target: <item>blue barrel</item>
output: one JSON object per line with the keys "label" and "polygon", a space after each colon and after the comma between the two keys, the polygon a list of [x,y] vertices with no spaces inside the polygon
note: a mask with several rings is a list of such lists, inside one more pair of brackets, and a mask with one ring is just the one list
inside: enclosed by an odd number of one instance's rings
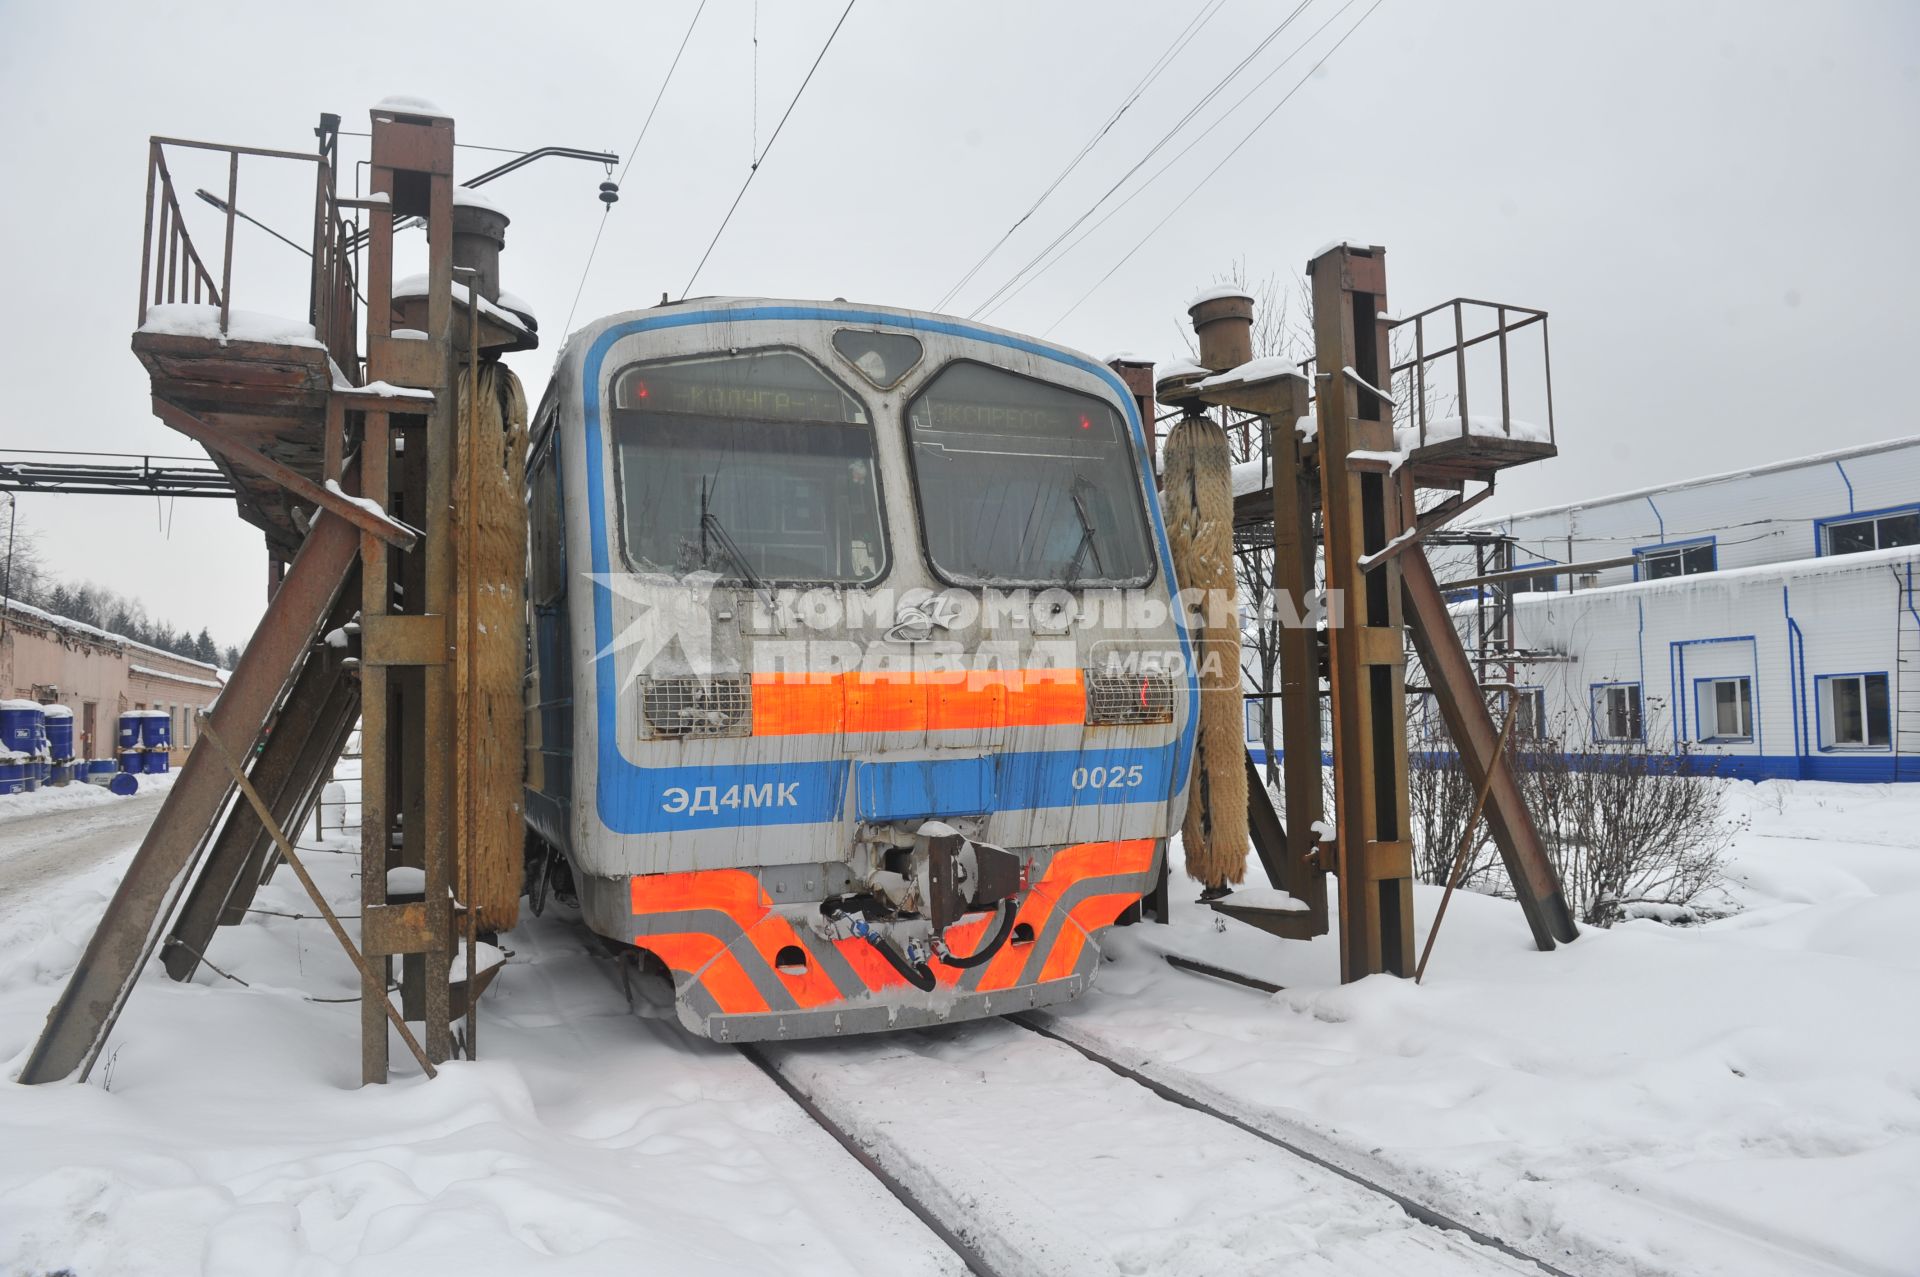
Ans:
{"label": "blue barrel", "polygon": [[123,796],[130,796],[138,793],[139,783],[137,776],[122,772],[113,776],[108,786],[112,793]]}
{"label": "blue barrel", "polygon": [[158,750],[165,751],[171,745],[171,717],[168,711],[160,710],[148,710],[141,722],[141,744],[149,751]]}
{"label": "blue barrel", "polygon": [[141,723],[145,715],[145,711],[127,711],[118,716],[118,749],[122,751],[137,749],[141,744]]}
{"label": "blue barrel", "polygon": [[165,748],[159,749],[150,749],[143,754],[144,764],[141,770],[148,774],[163,774],[169,771],[169,755]]}
{"label": "blue barrel", "polygon": [[32,755],[36,753],[44,732],[44,716],[42,707],[33,701],[21,699],[0,700],[0,750]]}
{"label": "blue barrel", "polygon": [[45,729],[51,758],[56,761],[67,761],[74,757],[73,715],[70,708],[59,705],[47,705],[43,711]]}
{"label": "blue barrel", "polygon": [[0,795],[25,792],[27,786],[26,763],[11,754],[0,758]]}
{"label": "blue barrel", "polygon": [[113,776],[117,774],[117,765],[113,759],[94,759],[85,761],[85,779],[90,783],[104,786],[109,784]]}
{"label": "blue barrel", "polygon": [[38,764],[38,777],[42,787],[52,783],[53,771],[54,764],[43,754]]}
{"label": "blue barrel", "polygon": [[144,757],[142,753],[136,749],[121,752],[118,756],[118,763],[119,771],[124,774],[139,773],[143,771]]}

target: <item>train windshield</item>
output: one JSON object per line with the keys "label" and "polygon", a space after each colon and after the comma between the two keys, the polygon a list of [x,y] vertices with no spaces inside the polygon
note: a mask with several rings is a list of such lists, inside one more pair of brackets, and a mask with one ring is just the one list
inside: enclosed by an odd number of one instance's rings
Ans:
{"label": "train windshield", "polygon": [[1034,585],[1140,585],[1152,578],[1153,565],[1133,452],[1121,414],[1101,399],[976,363],[957,362],[942,370],[908,409],[913,465],[928,555],[939,574],[953,582]]}
{"label": "train windshield", "polygon": [[749,584],[869,582],[881,575],[886,561],[872,423],[863,404],[804,355],[784,349],[632,365],[614,377],[611,414],[626,555],[633,570],[684,573],[705,570]]}

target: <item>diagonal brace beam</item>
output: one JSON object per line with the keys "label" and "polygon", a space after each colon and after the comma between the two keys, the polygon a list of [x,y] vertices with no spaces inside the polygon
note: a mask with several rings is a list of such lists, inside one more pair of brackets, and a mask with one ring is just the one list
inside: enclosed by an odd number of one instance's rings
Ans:
{"label": "diagonal brace beam", "polygon": [[152,400],[153,412],[165,423],[234,463],[273,481],[300,500],[340,516],[356,528],[404,551],[412,548],[418,538],[413,530],[361,504],[343,493],[317,484],[292,468],[247,445],[238,442],[165,399],[155,396]]}

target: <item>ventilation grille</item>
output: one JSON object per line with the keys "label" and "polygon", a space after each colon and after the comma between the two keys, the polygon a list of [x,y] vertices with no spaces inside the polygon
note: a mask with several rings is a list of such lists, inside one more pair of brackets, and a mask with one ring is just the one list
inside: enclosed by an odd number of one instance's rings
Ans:
{"label": "ventilation grille", "polygon": [[1087,721],[1091,724],[1137,724],[1171,722],[1173,715],[1173,689],[1170,677],[1162,673],[1105,673],[1089,672],[1086,677],[1087,699]]}
{"label": "ventilation grille", "polygon": [[676,739],[745,736],[752,733],[752,697],[748,678],[716,678],[703,680],[688,678],[648,680],[643,684],[642,705],[649,736],[654,739]]}

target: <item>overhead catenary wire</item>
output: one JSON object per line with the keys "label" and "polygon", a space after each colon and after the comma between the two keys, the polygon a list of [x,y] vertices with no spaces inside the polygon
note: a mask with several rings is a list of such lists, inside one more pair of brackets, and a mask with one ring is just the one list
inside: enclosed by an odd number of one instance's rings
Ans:
{"label": "overhead catenary wire", "polygon": [[[628,171],[646,135],[706,5],[706,0],[701,0],[698,5],[639,132],[616,181],[623,185]],[[612,205],[603,203],[603,218],[597,227],[561,336],[565,336],[569,331],[606,226]]]}
{"label": "overhead catenary wire", "polygon": [[777,140],[857,1],[849,1],[771,135],[765,148],[751,164],[746,178],[681,292],[682,300],[687,296],[742,200],[745,194]]}
{"label": "overhead catenary wire", "polygon": [[[1181,132],[1216,98],[1310,6],[1313,0],[1302,0],[1237,63],[1209,88],[1131,165],[1095,200],[997,288],[969,312],[969,317],[978,317],[990,307],[996,309],[1010,296],[1009,289],[1018,292],[1026,286],[1021,281],[1119,191],[1147,163]],[[1236,103],[1182,148],[1179,153],[1096,224],[1101,225],[1155,181],[1170,166],[1216,128],[1300,51],[1298,47]],[[1039,270],[1051,269],[1050,262]],[[1323,23],[1314,36],[1328,24]]]}
{"label": "overhead catenary wire", "polygon": [[1201,190],[1279,111],[1332,56],[1353,36],[1384,0],[1375,1],[1259,121],[1151,228],[1084,293],[1047,328],[1048,334],[1081,306],[1123,266]]}
{"label": "overhead catenary wire", "polygon": [[[1017,283],[1009,279],[1010,287],[999,300],[982,303],[982,318],[989,317],[1006,305],[1064,260],[1135,200],[1150,189],[1197,146],[1230,119],[1278,74],[1346,13],[1358,0],[1345,0],[1338,8],[1232,104],[1149,176],[1095,222],[1083,230],[1067,245]],[[1043,251],[1029,266],[1034,266],[1044,255]]]}
{"label": "overhead catenary wire", "polygon": [[941,310],[970,282],[992,257],[1043,204],[1159,77],[1224,5],[1225,0],[1207,0],[1158,57],[1143,76],[1123,97],[1120,103],[1032,203],[935,304],[933,310]]}

